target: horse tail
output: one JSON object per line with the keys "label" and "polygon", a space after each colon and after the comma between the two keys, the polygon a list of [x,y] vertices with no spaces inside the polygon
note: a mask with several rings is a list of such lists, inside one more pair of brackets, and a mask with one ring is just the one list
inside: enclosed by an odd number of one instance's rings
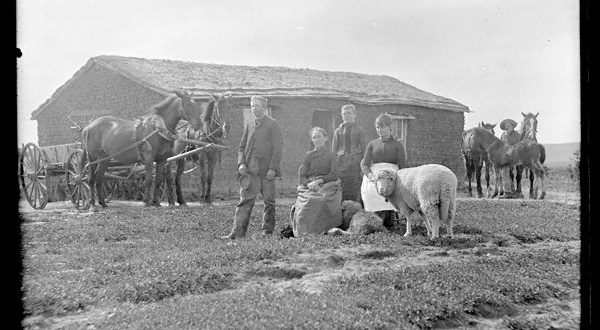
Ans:
{"label": "horse tail", "polygon": [[546,152],[545,147],[541,144],[538,143],[537,145],[540,152],[540,163],[544,164],[546,157]]}
{"label": "horse tail", "polygon": [[467,155],[469,150],[467,140],[466,142],[468,131],[463,131],[462,134],[462,138],[461,153],[465,156]]}
{"label": "horse tail", "polygon": [[81,131],[81,142],[82,154],[80,162],[82,164],[84,164],[87,160],[89,158],[88,154],[88,150],[89,132],[90,126],[85,126]]}
{"label": "horse tail", "polygon": [[84,152],[86,152],[88,146],[89,136],[89,132],[90,126],[85,126],[81,131],[81,146]]}

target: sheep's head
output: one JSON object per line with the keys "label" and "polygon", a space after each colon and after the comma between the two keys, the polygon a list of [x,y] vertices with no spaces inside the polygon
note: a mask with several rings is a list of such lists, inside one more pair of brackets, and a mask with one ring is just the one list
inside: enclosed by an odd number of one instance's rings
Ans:
{"label": "sheep's head", "polygon": [[395,188],[396,178],[397,176],[395,171],[387,170],[381,170],[376,173],[376,178],[375,183],[377,190],[379,194],[387,199],[387,198],[393,194]]}

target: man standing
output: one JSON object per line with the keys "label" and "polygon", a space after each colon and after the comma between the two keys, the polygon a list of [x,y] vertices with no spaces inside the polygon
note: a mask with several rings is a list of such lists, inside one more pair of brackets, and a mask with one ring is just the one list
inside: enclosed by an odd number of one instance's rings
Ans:
{"label": "man standing", "polygon": [[[230,239],[241,238],[245,236],[257,195],[261,193],[264,203],[262,230],[262,235],[269,235],[273,233],[275,225],[275,177],[281,177],[280,164],[283,147],[282,131],[274,119],[266,115],[267,107],[267,99],[259,96],[251,96],[251,109],[255,117],[255,122],[250,123],[245,126],[238,151],[238,179],[240,183],[240,201],[236,207],[233,227],[229,235],[224,236],[220,239]],[[241,184],[244,180],[248,184]]]}
{"label": "man standing", "polygon": [[504,119],[500,124],[500,129],[504,131],[501,135],[501,140],[505,142],[509,145],[513,145],[517,143],[521,140],[521,134],[518,132],[514,130],[517,126],[517,122],[511,119]]}
{"label": "man standing", "polygon": [[342,193],[342,200],[351,200],[360,202],[361,198],[361,194],[362,174],[360,164],[363,157],[367,142],[366,135],[363,129],[355,123],[356,115],[356,109],[354,105],[350,104],[346,104],[341,108],[341,112],[343,123],[335,130],[332,145],[332,151],[336,153],[339,169],[339,177],[341,181]]}
{"label": "man standing", "polygon": [[[513,129],[515,129],[517,125],[517,122],[511,119],[504,119],[500,124],[500,129],[504,131],[501,135],[501,140],[505,142],[508,146],[514,145],[521,141],[521,134]],[[514,171],[515,167],[511,166],[509,170],[510,184],[510,190],[507,194],[508,188],[508,184],[504,184],[501,192],[499,198],[510,198],[513,196],[514,188],[514,182],[515,176]],[[520,176],[516,179],[520,182]]]}

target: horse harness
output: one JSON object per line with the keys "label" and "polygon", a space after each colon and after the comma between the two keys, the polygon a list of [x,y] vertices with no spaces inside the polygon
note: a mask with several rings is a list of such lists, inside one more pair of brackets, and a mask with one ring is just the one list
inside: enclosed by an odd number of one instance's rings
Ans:
{"label": "horse harness", "polygon": [[[136,143],[132,146],[135,146],[138,158],[141,161],[145,161],[143,154],[144,145],[151,150],[152,146],[149,141],[150,137],[157,134],[166,140],[171,141],[177,140],[177,136],[176,131],[167,127],[162,117],[155,115],[151,115],[144,118],[144,120],[137,119],[134,128],[133,138]],[[145,130],[141,125],[153,127],[154,131],[144,137]]]}

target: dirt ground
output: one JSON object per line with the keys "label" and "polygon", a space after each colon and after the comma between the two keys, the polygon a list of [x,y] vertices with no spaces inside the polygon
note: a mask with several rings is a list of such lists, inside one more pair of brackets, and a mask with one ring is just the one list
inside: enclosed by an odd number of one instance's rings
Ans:
{"label": "dirt ground", "polygon": [[[22,199],[19,204],[19,212],[39,212],[66,211],[71,210],[76,212],[70,201],[51,202],[47,203],[44,209],[40,210],[36,210],[30,206],[26,199]],[[581,200],[580,194],[577,192],[556,192],[548,191],[544,200],[547,201],[565,203],[573,205],[579,204]],[[141,201],[112,200],[108,205],[113,208],[136,206],[142,205]],[[292,206],[295,202],[295,198],[285,197],[277,197],[277,203],[281,205],[287,205]],[[239,200],[236,199],[232,199],[228,200],[218,200],[212,201],[216,205],[230,205],[235,206]],[[473,197],[467,197],[466,192],[459,191],[457,195],[457,199],[468,199]],[[198,206],[203,205],[198,202],[189,201],[188,206]],[[259,195],[257,202],[258,206],[264,204]],[[161,202],[162,206],[168,207],[168,202]],[[502,202],[505,200],[495,199],[496,201]],[[530,200],[527,196],[524,200]]]}

